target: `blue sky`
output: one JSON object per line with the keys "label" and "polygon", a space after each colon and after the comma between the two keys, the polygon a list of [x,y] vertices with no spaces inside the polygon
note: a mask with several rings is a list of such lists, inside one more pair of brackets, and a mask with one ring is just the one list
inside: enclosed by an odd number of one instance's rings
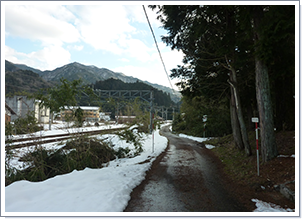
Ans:
{"label": "blue sky", "polygon": [[[42,70],[52,70],[72,62],[77,62],[87,65],[93,65],[101,68],[105,68],[144,80],[170,87],[170,85],[162,65],[142,7],[141,3],[119,2],[59,2],[1,2],[2,9],[5,13],[5,59],[15,63],[24,64]],[[145,6],[146,10],[158,42],[160,50],[168,72],[182,63],[183,54],[179,51],[173,51],[162,42],[160,36],[168,33],[161,27],[161,23],[156,19],[156,13]],[[173,86],[177,81],[173,79]]]}

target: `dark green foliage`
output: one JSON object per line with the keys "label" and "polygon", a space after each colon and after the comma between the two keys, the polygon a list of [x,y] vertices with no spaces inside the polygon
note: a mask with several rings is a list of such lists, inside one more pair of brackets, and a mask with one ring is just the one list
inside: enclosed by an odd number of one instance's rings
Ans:
{"label": "dark green foliage", "polygon": [[[260,57],[265,61],[269,71],[271,91],[273,98],[273,104],[275,115],[275,124],[277,129],[294,129],[295,119],[294,115],[295,107],[294,102],[295,46],[295,6],[274,6],[259,6],[195,5],[169,5],[165,6],[149,6],[157,11],[158,17],[169,34],[161,38],[170,47],[182,50],[185,55],[184,65],[172,70],[171,77],[183,79],[180,83],[183,95],[192,98],[199,96],[215,101],[224,99],[230,95],[228,81],[231,67],[236,71],[237,84],[243,111],[243,115],[247,125],[251,125],[250,118],[259,114],[256,100],[255,67],[255,56]],[[261,8],[264,18],[257,30],[265,37],[256,41],[252,23],[255,10]],[[181,128],[184,122],[180,124]]]}
{"label": "dark green foliage", "polygon": [[119,147],[115,154],[118,158],[126,158],[128,155],[130,151],[130,149],[128,148],[123,148]]}
{"label": "dark green foliage", "polygon": [[83,111],[79,106],[75,111],[74,116],[75,114],[77,125],[77,127],[82,127],[83,123]]}
{"label": "dark green foliage", "polygon": [[24,118],[17,118],[14,122],[14,124],[8,123],[5,127],[5,133],[6,135],[19,134],[26,134],[36,132],[41,130],[44,128],[41,128],[38,124],[33,112],[29,112]]}
{"label": "dark green foliage", "polygon": [[80,138],[73,141],[67,143],[65,147],[62,149],[74,149],[76,150],[72,150],[69,154],[70,158],[69,159],[74,161],[77,166],[75,169],[79,170],[80,169],[84,169],[85,167],[96,168],[101,168],[103,163],[109,162],[111,160],[115,159],[115,152],[106,142],[102,142],[98,141],[88,138],[84,137],[80,137]]}
{"label": "dark green foliage", "polygon": [[134,156],[136,156],[142,152],[143,151],[142,146],[142,142],[141,144],[142,138],[139,133],[135,133],[133,130],[127,129],[123,131],[118,133],[118,134],[120,138],[121,139],[126,141],[126,143],[130,143],[134,144],[136,151]]}
{"label": "dark green foliage", "polygon": [[14,128],[13,124],[9,123],[6,123],[5,126],[5,136],[13,135],[15,132],[14,133]]}
{"label": "dark green foliage", "polygon": [[80,137],[67,143],[63,148],[56,150],[48,150],[38,147],[34,152],[30,152],[23,156],[20,160],[26,162],[30,166],[23,170],[15,170],[6,174],[6,185],[7,185],[15,181],[24,179],[35,182],[38,181],[42,181],[55,176],[72,172],[74,170],[82,170],[87,167],[92,168],[102,168],[104,163],[106,163],[114,159],[118,156],[125,157],[126,149],[123,153],[120,149],[117,153],[107,143],[94,140],[84,137]]}
{"label": "dark green foliage", "polygon": [[55,176],[72,172],[74,170],[82,170],[86,168],[101,168],[106,165],[104,164],[116,158],[134,157],[138,155],[143,151],[141,142],[143,137],[140,134],[133,130],[126,129],[125,131],[118,133],[120,138],[128,143],[132,143],[135,147],[135,151],[130,154],[131,150],[128,148],[119,148],[118,150],[114,150],[112,143],[101,140],[93,139],[86,136],[76,136],[74,139],[67,142],[64,147],[54,150],[46,150],[39,146],[32,152],[27,153],[21,158],[19,160],[24,162],[27,167],[23,170],[20,170],[10,167],[10,160],[12,159],[13,155],[9,148],[9,145],[6,146],[6,159],[5,163],[6,167],[6,175],[5,184],[8,185],[15,181],[21,180],[38,181],[42,181]]}
{"label": "dark green foliage", "polygon": [[176,113],[174,117],[174,119],[172,123],[172,129],[173,131],[178,133],[182,133],[186,131],[186,123],[185,118],[181,115],[183,114],[177,113]]}
{"label": "dark green foliage", "polygon": [[207,115],[207,119],[205,131],[207,137],[216,137],[231,133],[231,129],[229,111],[228,105],[226,102],[216,103],[210,103],[205,100],[201,97],[196,97],[193,99],[183,97],[183,101],[181,106],[181,110],[182,114],[176,114],[173,123],[172,127],[174,132],[181,133],[185,133],[190,135],[203,137],[204,131],[203,115]]}

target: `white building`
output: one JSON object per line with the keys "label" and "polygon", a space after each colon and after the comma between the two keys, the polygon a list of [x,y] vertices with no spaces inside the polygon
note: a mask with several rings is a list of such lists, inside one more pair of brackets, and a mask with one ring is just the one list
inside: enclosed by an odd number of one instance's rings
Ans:
{"label": "white building", "polygon": [[45,107],[39,107],[39,100],[36,100],[32,98],[28,98],[27,96],[15,96],[13,97],[7,97],[6,96],[5,101],[11,108],[16,114],[11,116],[11,121],[13,121],[20,117],[22,118],[26,117],[26,115],[31,113],[34,112],[35,118],[36,118],[38,123],[48,123],[50,118],[50,109]]}
{"label": "white building", "polygon": [[72,111],[79,108],[83,110],[83,119],[88,122],[98,122],[100,119],[99,111],[99,107],[95,106],[66,106],[65,105],[64,110],[61,111],[61,118],[64,122],[65,121],[67,117],[71,117]]}

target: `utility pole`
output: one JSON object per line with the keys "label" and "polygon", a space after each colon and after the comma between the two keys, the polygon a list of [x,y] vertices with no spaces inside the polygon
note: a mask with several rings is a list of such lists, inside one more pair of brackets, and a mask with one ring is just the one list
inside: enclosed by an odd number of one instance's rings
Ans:
{"label": "utility pole", "polygon": [[165,113],[166,121],[167,119],[167,109],[166,107]]}
{"label": "utility pole", "polygon": [[154,140],[153,125],[153,90],[151,90],[150,97],[150,134],[152,134],[152,154],[154,151]]}
{"label": "utility pole", "polygon": [[153,89],[150,94],[150,134],[152,134],[153,128]]}

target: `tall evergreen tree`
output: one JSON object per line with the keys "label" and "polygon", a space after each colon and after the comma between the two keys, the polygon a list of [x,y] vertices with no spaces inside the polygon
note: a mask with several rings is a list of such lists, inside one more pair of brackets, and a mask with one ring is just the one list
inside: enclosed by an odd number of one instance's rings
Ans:
{"label": "tall evergreen tree", "polygon": [[[154,9],[158,7],[159,18],[169,35],[162,38],[165,43],[173,48],[182,50],[185,54],[184,65],[172,71],[172,77],[179,77],[184,80],[180,83],[183,95],[191,97],[202,95],[214,99],[222,96],[227,86],[227,79],[230,86],[230,107],[232,127],[235,141],[240,149],[244,146],[247,156],[251,154],[247,138],[241,102],[244,96],[247,115],[252,116],[253,109],[250,102],[257,103],[258,112],[260,120],[262,157],[265,162],[277,156],[277,149],[274,130],[274,106],[279,128],[285,123],[286,118],[282,112],[287,112],[290,118],[294,109],[294,102],[292,98],[293,88],[283,94],[281,98],[286,102],[290,103],[291,107],[282,107],[278,96],[272,104],[272,93],[280,89],[277,87],[287,81],[287,87],[293,87],[294,73],[294,6],[193,6],[183,5],[181,6],[150,6]],[[256,78],[253,84],[251,79]],[[283,62],[283,58],[289,62]],[[274,91],[270,86],[274,85]]]}
{"label": "tall evergreen tree", "polygon": [[[221,88],[216,92],[216,96],[220,97],[221,95],[228,87],[227,80],[230,84],[231,108],[231,121],[235,142],[240,150],[244,147],[247,155],[251,155],[251,149],[249,145],[247,132],[242,109],[239,92],[237,78],[238,74],[243,74],[240,69],[238,64],[242,56],[241,51],[245,51],[245,48],[239,48],[246,45],[240,44],[239,40],[243,40],[241,34],[238,30],[238,25],[239,21],[237,19],[238,7],[234,6],[198,6],[161,6],[159,12],[166,16],[159,16],[164,25],[163,27],[167,30],[169,35],[162,38],[164,42],[171,46],[172,48],[181,49],[186,55],[184,62],[188,66],[174,70],[171,76],[176,77],[185,77],[188,81],[183,85],[183,95],[193,94],[198,95],[201,91],[204,96],[213,96],[214,89]],[[186,67],[192,69],[192,71],[185,71]]]}
{"label": "tall evergreen tree", "polygon": [[[256,92],[259,112],[261,133],[261,144],[262,159],[266,162],[277,156],[278,154],[274,131],[274,113],[271,94],[271,81],[269,75],[269,67],[277,55],[273,54],[274,47],[284,48],[277,44],[277,42],[281,42],[281,39],[285,40],[294,34],[294,6],[254,6],[252,13],[255,47],[255,62],[256,84]],[[289,51],[294,51],[294,48],[289,47]]]}

